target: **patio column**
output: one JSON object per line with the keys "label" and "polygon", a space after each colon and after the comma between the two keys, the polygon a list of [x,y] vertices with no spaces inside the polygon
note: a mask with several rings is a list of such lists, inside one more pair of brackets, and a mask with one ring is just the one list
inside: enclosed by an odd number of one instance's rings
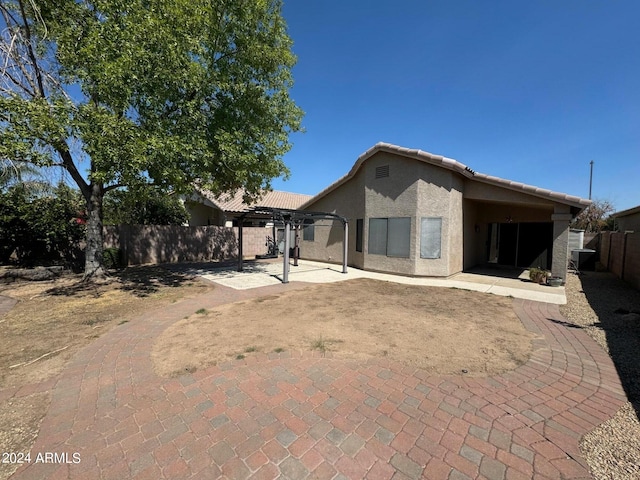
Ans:
{"label": "patio column", "polygon": [[238,266],[237,270],[242,273],[243,269],[243,220],[244,220],[241,216],[238,221],[238,229],[239,227],[238,234]]}
{"label": "patio column", "polygon": [[348,223],[346,220],[344,223],[344,229],[343,250],[343,260],[342,273],[346,274],[347,272],[347,268],[348,246]]}
{"label": "patio column", "polygon": [[556,277],[560,277],[564,280],[566,279],[568,263],[568,257],[569,253],[568,249],[569,241],[569,227],[573,217],[572,213],[558,212],[558,207],[556,207],[556,213],[552,214],[553,228],[553,242],[552,263],[551,267],[552,275]]}
{"label": "patio column", "polygon": [[284,244],[283,267],[283,279],[282,283],[289,283],[288,277],[289,271],[289,262],[290,254],[289,256],[290,241],[289,236],[290,238],[290,231],[291,225],[289,220],[285,218],[285,235]]}

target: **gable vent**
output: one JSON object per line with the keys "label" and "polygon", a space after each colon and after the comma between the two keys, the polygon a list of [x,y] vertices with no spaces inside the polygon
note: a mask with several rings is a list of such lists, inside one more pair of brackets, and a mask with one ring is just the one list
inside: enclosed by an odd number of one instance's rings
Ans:
{"label": "gable vent", "polygon": [[387,177],[389,176],[389,165],[383,165],[385,166],[380,166],[376,167],[375,172],[375,179]]}

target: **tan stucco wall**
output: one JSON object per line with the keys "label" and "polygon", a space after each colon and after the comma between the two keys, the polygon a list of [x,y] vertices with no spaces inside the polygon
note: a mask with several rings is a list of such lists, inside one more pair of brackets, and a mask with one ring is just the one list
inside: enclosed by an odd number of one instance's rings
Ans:
{"label": "tan stucco wall", "polygon": [[223,225],[222,211],[195,202],[187,201],[184,205],[190,217],[189,222],[189,226]]}
{"label": "tan stucco wall", "polygon": [[616,224],[620,232],[632,231],[635,232],[640,232],[640,212],[637,213],[616,218]]}
{"label": "tan stucco wall", "polygon": [[[365,162],[361,170],[364,174],[366,215],[364,229],[364,268],[369,270],[388,271],[411,275],[415,274],[416,244],[415,239],[417,227],[416,222],[416,209],[418,194],[418,180],[421,176],[420,163],[388,153],[378,153]],[[369,220],[373,218],[390,218],[393,217],[411,217],[411,241],[409,258],[399,258],[368,254],[368,242]],[[375,173],[376,167],[389,165],[389,177],[375,179]]]}
{"label": "tan stucco wall", "polygon": [[[363,253],[355,252],[356,240],[356,219],[364,217],[364,176],[361,170],[351,181],[344,184],[306,209],[310,211],[324,212],[337,214],[347,218],[349,225],[349,243],[348,264],[360,268],[364,268]],[[342,263],[344,232],[342,222],[322,220],[317,222],[314,232],[314,241],[312,242],[302,240],[302,233],[300,240],[301,258]]]}
{"label": "tan stucco wall", "polygon": [[[416,275],[433,276],[447,276],[462,271],[462,248],[463,234],[462,195],[463,182],[460,176],[450,171],[427,164],[415,162],[419,167],[418,200],[416,215],[416,234],[414,238],[416,257],[416,266],[415,271]],[[421,221],[422,217],[442,217],[442,231],[441,242],[442,254],[440,259],[424,259],[420,257]]]}
{"label": "tan stucco wall", "polygon": [[544,222],[550,222],[553,211],[553,205],[551,204],[544,208],[532,208],[521,206],[482,202],[474,202],[477,207],[477,217],[476,219],[478,223],[501,223]]}
{"label": "tan stucco wall", "polygon": [[463,235],[464,253],[463,268],[468,269],[486,261],[486,244],[488,236],[488,222],[483,222],[479,220],[479,203],[465,199],[463,201]]}
{"label": "tan stucco wall", "polygon": [[[410,275],[447,276],[462,270],[463,263],[462,250],[463,241],[462,194],[463,181],[459,175],[437,167],[392,154],[381,152],[368,159],[353,178],[310,206],[306,210],[337,213],[349,219],[349,265],[369,270],[393,272]],[[408,258],[388,257],[384,255],[368,254],[369,219],[374,218],[389,218],[406,217],[411,218],[410,253]],[[331,228],[316,227],[314,242],[300,241],[302,258],[336,262],[342,260],[342,226],[338,223]],[[420,259],[420,226],[422,217],[442,217],[442,254],[440,259]],[[363,219],[363,252],[356,252],[356,221],[359,217]],[[376,167],[389,165],[389,176],[375,179]]]}
{"label": "tan stucco wall", "polygon": [[549,201],[542,198],[514,191],[488,184],[475,180],[469,179],[465,179],[464,186],[464,197],[471,200],[488,201],[494,203],[507,203],[511,205],[519,204],[529,206],[540,206],[544,207],[549,205]]}
{"label": "tan stucco wall", "polygon": [[[355,176],[310,206],[306,210],[331,212],[347,217],[349,221],[349,265],[370,270],[425,276],[448,276],[487,261],[488,224],[495,223],[554,222],[553,273],[563,277],[562,265],[566,263],[566,241],[568,237],[568,220],[571,216],[569,206],[555,203],[547,199],[498,187],[467,178],[456,172],[387,152],[379,152],[364,161]],[[407,259],[368,254],[369,219],[374,218],[388,218],[407,217],[411,218],[410,253]],[[301,242],[302,258],[336,262],[342,261],[342,226],[338,223],[331,227],[316,227],[314,242]],[[421,221],[423,217],[442,217],[441,259],[420,259]],[[363,252],[356,252],[356,219],[363,219]],[[376,167],[389,165],[389,176],[375,179]]]}

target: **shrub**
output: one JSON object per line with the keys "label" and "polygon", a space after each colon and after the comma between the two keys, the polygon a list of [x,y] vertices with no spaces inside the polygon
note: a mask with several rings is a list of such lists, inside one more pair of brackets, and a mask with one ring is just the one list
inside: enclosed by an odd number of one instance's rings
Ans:
{"label": "shrub", "polygon": [[529,276],[530,280],[536,283],[545,283],[548,276],[549,276],[549,272],[545,270],[540,268],[533,267],[529,269]]}
{"label": "shrub", "polygon": [[103,250],[102,255],[103,262],[103,266],[108,269],[119,268],[123,266],[121,250],[115,247],[111,247]]}
{"label": "shrub", "polygon": [[84,205],[78,192],[63,184],[50,191],[34,192],[27,190],[20,183],[0,193],[0,262],[6,263],[14,252],[19,264],[24,265],[63,263],[69,266],[75,266],[83,261],[81,244],[85,237],[85,226],[82,218]]}

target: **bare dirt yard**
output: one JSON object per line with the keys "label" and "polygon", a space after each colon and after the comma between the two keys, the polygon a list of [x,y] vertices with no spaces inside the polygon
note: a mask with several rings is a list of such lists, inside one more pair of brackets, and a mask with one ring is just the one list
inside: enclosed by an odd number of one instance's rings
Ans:
{"label": "bare dirt yard", "polygon": [[160,336],[154,345],[152,357],[157,371],[161,376],[171,376],[261,352],[328,350],[336,358],[364,360],[374,357],[384,357],[434,373],[447,374],[488,375],[513,369],[527,360],[532,352],[531,340],[536,336],[525,329],[513,311],[511,299],[462,290],[405,285],[366,279],[357,279],[338,283],[318,285],[274,296],[268,296],[222,306],[209,311],[199,311],[173,325]]}
{"label": "bare dirt yard", "polygon": [[[0,392],[12,392],[18,387],[41,382],[55,377],[78,350],[109,330],[122,323],[135,320],[144,310],[157,308],[180,299],[206,292],[212,286],[182,274],[172,273],[157,267],[134,267],[113,275],[110,282],[97,285],[79,284],[80,276],[65,275],[53,281],[33,282],[18,282],[0,285],[0,294],[18,300],[17,304],[7,313],[0,316]],[[28,452],[37,434],[40,422],[48,408],[49,396],[47,392],[20,397],[0,394],[0,445],[5,452]],[[14,470],[0,464],[0,479],[7,478]]]}

